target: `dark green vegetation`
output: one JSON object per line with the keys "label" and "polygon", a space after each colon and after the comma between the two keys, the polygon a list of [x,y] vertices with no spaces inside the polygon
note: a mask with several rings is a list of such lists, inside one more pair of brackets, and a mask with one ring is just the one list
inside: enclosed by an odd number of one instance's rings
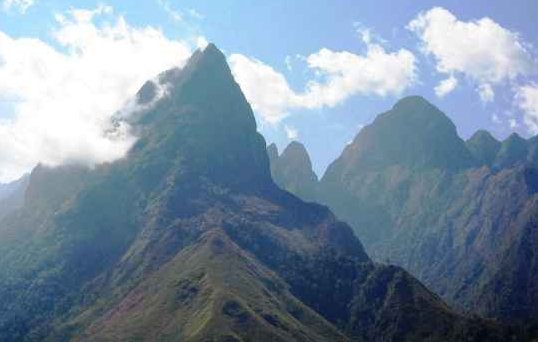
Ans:
{"label": "dark green vegetation", "polygon": [[[329,205],[340,218],[349,223],[364,244],[369,255],[378,260],[392,263],[404,267],[451,304],[461,309],[489,317],[526,322],[538,319],[538,139],[525,140],[514,134],[502,142],[495,140],[488,132],[479,131],[466,142],[458,137],[454,125],[443,113],[421,97],[409,97],[400,101],[389,111],[378,116],[372,124],[364,128],[336,161],[331,164],[314,191],[318,192],[318,201]],[[284,184],[285,188],[293,192],[294,187]]]}
{"label": "dark green vegetation", "polygon": [[[370,260],[348,226],[338,221],[325,206],[306,203],[275,186],[271,178],[264,140],[257,132],[252,111],[231,74],[224,57],[212,44],[202,52],[196,52],[184,69],[168,71],[160,76],[160,83],[168,85],[169,94],[133,117],[131,122],[140,138],[125,159],[90,170],[74,167],[51,169],[39,166],[32,173],[24,207],[8,215],[0,224],[0,341],[6,341],[168,341],[321,341],[512,340],[517,334],[492,322],[457,314],[410,275],[398,267],[377,265]],[[139,101],[152,103],[156,84],[147,83],[138,95]]]}

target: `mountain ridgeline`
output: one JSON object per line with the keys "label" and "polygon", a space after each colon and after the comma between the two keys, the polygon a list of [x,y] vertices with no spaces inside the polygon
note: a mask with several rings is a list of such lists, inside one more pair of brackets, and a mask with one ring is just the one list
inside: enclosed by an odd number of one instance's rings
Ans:
{"label": "mountain ridgeline", "polygon": [[[128,119],[139,140],[124,159],[89,170],[75,165],[53,168],[38,166],[31,174],[23,206],[9,213],[0,223],[0,340],[5,341],[240,341],[321,341],[512,340],[521,338],[520,333],[495,322],[457,313],[403,269],[372,262],[349,226],[337,220],[327,207],[305,202],[276,186],[273,182],[264,139],[257,131],[252,110],[232,76],[224,56],[213,44],[193,55],[184,68],[165,71],[154,81],[148,81],[136,96],[143,108]],[[155,89],[165,85],[169,91],[159,99]]]}
{"label": "mountain ridgeline", "polygon": [[[167,71],[145,84],[137,95],[137,101],[146,105],[128,120],[139,140],[124,159],[91,170],[75,166],[52,168],[40,165],[31,174],[22,207],[9,212],[0,223],[0,341],[67,340],[82,341],[173,340],[200,341],[270,341],[469,340],[507,340],[519,338],[518,332],[494,322],[456,313],[439,298],[401,268],[376,264],[366,254],[350,227],[336,219],[326,207],[303,201],[273,184],[264,138],[256,130],[254,116],[238,85],[234,81],[223,54],[212,44],[195,53],[184,68]],[[167,86],[167,95],[157,99],[155,88]],[[292,160],[305,151],[294,148],[287,152]],[[301,177],[316,184],[315,176],[307,172]],[[310,166],[308,159],[299,159],[301,166]]]}
{"label": "mountain ridgeline", "polygon": [[[462,311],[510,321],[537,322],[538,313],[538,138],[526,140],[514,133],[501,143],[484,130],[476,132],[467,142],[458,137],[454,124],[439,109],[417,96],[402,99],[389,111],[378,116],[372,123],[361,130],[354,140],[328,168],[321,180],[307,191],[316,194],[315,200],[329,206],[339,218],[350,224],[365,246],[367,252],[373,259],[402,266],[451,304]],[[293,192],[296,184],[281,182],[282,187]],[[272,170],[276,176],[280,170]]]}

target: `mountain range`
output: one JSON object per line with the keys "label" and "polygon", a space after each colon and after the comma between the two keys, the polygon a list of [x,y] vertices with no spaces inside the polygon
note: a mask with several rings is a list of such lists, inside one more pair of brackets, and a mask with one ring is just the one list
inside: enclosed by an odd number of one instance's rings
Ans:
{"label": "mountain range", "polygon": [[[184,68],[169,70],[143,85],[135,100],[146,105],[128,119],[138,140],[124,159],[90,169],[76,165],[53,168],[41,165],[31,172],[22,207],[10,212],[0,223],[0,340],[5,341],[344,341],[506,341],[526,338],[520,331],[498,322],[456,312],[440,298],[402,268],[373,262],[349,226],[336,218],[327,207],[303,201],[274,184],[264,138],[256,130],[256,123],[251,108],[233,78],[224,55],[212,43],[202,51],[195,52]],[[164,97],[158,98],[156,89],[163,86],[169,89]]]}
{"label": "mountain range", "polygon": [[[445,114],[421,97],[414,96],[401,99],[391,110],[379,115],[370,125],[363,128],[335,161],[330,165],[320,181],[307,191],[317,194],[316,200],[329,206],[339,218],[350,224],[372,258],[380,262],[393,263],[407,270],[458,310],[507,321],[536,322],[538,315],[538,222],[538,138],[526,140],[514,133],[501,143],[485,130],[478,131],[466,142],[459,137],[455,126]],[[301,196],[291,178],[274,178],[280,186]],[[306,165],[302,164],[294,173],[304,175]],[[301,160],[309,157],[303,154]]]}

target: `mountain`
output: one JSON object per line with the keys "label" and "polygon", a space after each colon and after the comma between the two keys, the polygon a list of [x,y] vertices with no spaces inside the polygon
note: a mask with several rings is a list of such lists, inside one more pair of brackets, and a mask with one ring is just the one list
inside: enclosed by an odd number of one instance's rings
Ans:
{"label": "mountain", "polygon": [[19,208],[23,205],[25,192],[28,185],[29,177],[28,175],[25,175],[19,179],[9,183],[4,184],[0,184],[0,220],[5,216],[11,212]]}
{"label": "mountain", "polygon": [[421,97],[407,97],[398,102],[391,111],[378,115],[373,124],[364,127],[351,144],[347,146],[342,155],[328,169],[324,177],[326,181],[331,181],[336,177],[335,173],[337,169],[342,172],[338,176],[353,177],[354,173],[382,170],[398,165],[404,165],[413,169],[441,168],[451,170],[458,170],[472,165],[474,161],[465,144],[458,136],[454,124],[440,111]]}
{"label": "mountain", "polygon": [[528,142],[516,133],[512,133],[507,139],[502,142],[500,149],[495,159],[494,166],[496,169],[508,168],[515,165],[519,163],[526,162],[526,158],[528,154]]}
{"label": "mountain", "polygon": [[405,268],[446,300],[461,310],[502,319],[527,321],[538,318],[538,282],[537,271],[538,231],[536,222],[538,217],[538,170],[533,158],[535,143],[514,135],[499,143],[486,131],[479,131],[466,142],[459,138],[454,125],[441,111],[420,97],[409,97],[400,101],[389,111],[378,116],[372,124],[361,130],[355,139],[329,167],[318,186],[319,201],[328,205],[342,219],[350,224],[374,260],[390,262]]}
{"label": "mountain", "polygon": [[501,143],[497,140],[488,132],[484,130],[479,130],[465,143],[468,149],[475,159],[481,165],[493,166],[493,165],[501,147]]}
{"label": "mountain", "polygon": [[[516,338],[518,333],[497,323],[456,313],[439,298],[401,268],[377,264],[371,261],[349,226],[337,220],[328,208],[314,203],[306,203],[276,186],[271,178],[265,141],[257,131],[252,110],[232,76],[224,55],[211,43],[205,50],[195,52],[185,67],[164,72],[157,80],[146,83],[137,95],[137,101],[145,106],[128,120],[139,139],[124,159],[89,170],[72,166],[53,169],[41,166],[32,171],[24,207],[5,218],[0,224],[0,341],[159,341],[174,340],[197,341],[336,341],[495,340],[504,341]],[[161,86],[168,88],[167,95],[158,99],[155,89]]]}
{"label": "mountain", "polygon": [[270,162],[272,177],[276,184],[282,188],[296,195],[302,199],[308,201],[313,201],[316,197],[316,189],[318,182],[318,178],[312,168],[312,164],[306,148],[299,142],[293,141],[286,147],[279,157],[278,150],[275,144],[269,145],[267,149]]}

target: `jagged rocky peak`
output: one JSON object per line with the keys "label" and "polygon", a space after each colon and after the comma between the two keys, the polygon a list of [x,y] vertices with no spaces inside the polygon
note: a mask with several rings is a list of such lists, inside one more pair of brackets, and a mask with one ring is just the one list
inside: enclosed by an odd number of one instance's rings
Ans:
{"label": "jagged rocky peak", "polygon": [[[252,111],[232,76],[223,54],[212,45],[195,54],[183,69],[174,69],[160,76],[159,85],[166,84],[167,92],[157,100],[151,98],[146,109],[133,120],[139,139],[125,159],[81,173],[66,170],[65,174],[40,168],[34,171],[30,187],[39,195],[51,188],[62,189],[58,194],[51,193],[37,203],[48,203],[30,215],[15,215],[7,230],[0,230],[0,340],[92,340],[286,341],[415,340],[496,340],[497,328],[457,314],[402,269],[372,263],[349,227],[335,218],[328,208],[303,201],[276,187],[271,179],[265,141],[257,132]],[[74,184],[72,190],[66,189],[66,183]],[[65,176],[73,174],[71,182]]]}
{"label": "jagged rocky peak", "polygon": [[[160,163],[171,163],[177,167],[179,162],[182,166],[182,174],[188,174],[198,177],[205,177],[231,186],[254,187],[263,187],[271,182],[269,163],[265,148],[265,140],[257,131],[254,115],[250,106],[233,77],[224,55],[212,43],[203,50],[197,50],[182,69],[174,68],[163,73],[158,77],[160,85],[166,88],[164,95],[147,110],[134,120],[133,124],[140,137],[131,154],[153,159],[158,158]],[[139,95],[153,91],[141,89]],[[169,165],[158,169],[162,171],[173,166]]]}
{"label": "jagged rocky peak", "polygon": [[530,252],[536,245],[536,194],[538,187],[536,168],[528,165],[536,162],[538,139],[526,140],[514,133],[501,143],[485,131],[479,131],[464,143],[457,135],[455,127],[443,113],[422,98],[412,97],[402,100],[360,132],[355,140],[329,168],[320,185],[319,200],[326,204],[342,219],[351,224],[374,260],[389,261],[403,267],[416,275],[451,304],[490,317],[513,319],[536,317],[536,300],[535,253]]}
{"label": "jagged rocky peak", "polygon": [[464,142],[458,135],[455,126],[447,116],[436,107],[420,96],[410,96],[398,101],[391,110],[377,116],[373,123],[362,129],[351,144],[347,146],[341,157],[334,162],[328,169],[326,175],[329,179],[337,173],[342,174],[379,170],[395,165],[413,169],[434,168],[453,170],[465,168],[474,164],[473,158],[467,149]]}
{"label": "jagged rocky peak", "polygon": [[313,171],[311,159],[304,145],[296,141],[292,141],[284,150],[279,157],[275,146],[268,149],[268,153],[271,164],[271,169],[273,178],[276,184],[282,188],[289,191],[305,200],[314,200],[317,189],[318,177]]}
{"label": "jagged rocky peak", "polygon": [[484,130],[478,130],[466,141],[466,145],[469,150],[474,157],[480,165],[492,165],[501,147],[501,143],[491,135],[488,131]]}

